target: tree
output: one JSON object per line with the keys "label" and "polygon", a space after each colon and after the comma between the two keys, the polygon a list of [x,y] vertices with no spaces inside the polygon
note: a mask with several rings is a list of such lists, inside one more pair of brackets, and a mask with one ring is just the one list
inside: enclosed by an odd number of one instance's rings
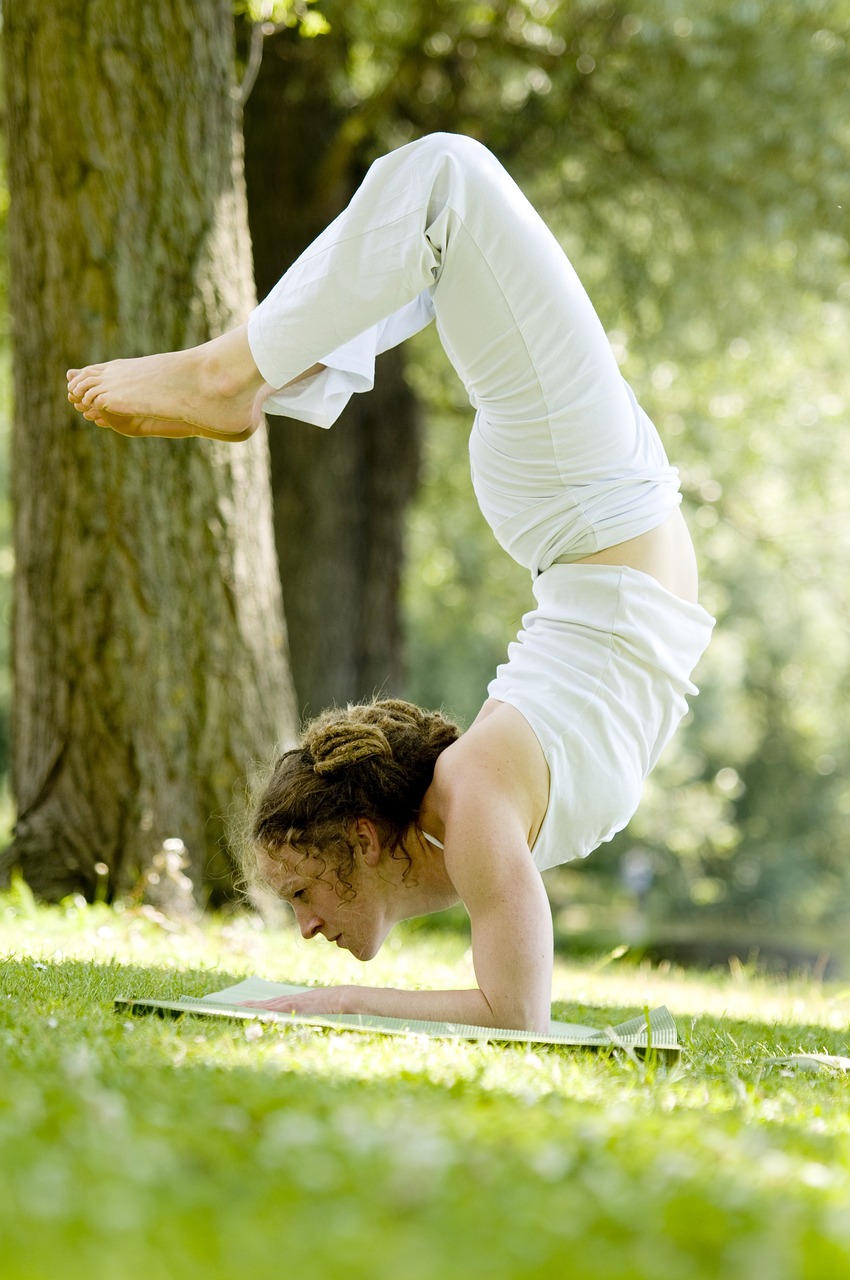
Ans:
{"label": "tree", "polygon": [[[269,416],[276,543],[290,634],[293,673],[300,704],[313,715],[328,704],[400,691],[403,682],[402,637],[399,600],[403,559],[402,524],[416,487],[420,453],[419,408],[404,379],[404,356],[398,349],[379,358],[375,388],[370,394],[355,396],[331,432]],[[245,106],[244,127],[249,216],[257,293],[263,298],[294,259],[346,204],[363,178],[373,140],[347,131],[348,112],[328,88],[344,60],[345,29],[336,17],[332,31],[314,39],[284,25],[268,38],[258,77]]]}
{"label": "tree", "polygon": [[9,242],[15,367],[14,489],[15,517],[13,780],[19,811],[14,841],[2,858],[3,869],[18,865],[33,888],[48,898],[95,889],[98,862],[108,867],[110,891],[126,892],[169,836],[184,840],[197,886],[221,895],[234,881],[222,837],[236,779],[294,725],[284,626],[273,548],[265,434],[238,448],[201,442],[127,441],[84,424],[65,401],[63,370],[80,363],[198,344],[242,319],[251,305],[250,260],[232,83],[234,30],[227,0],[174,6],[166,0],[133,7],[109,0],[90,11],[73,0],[22,0],[4,9],[10,192]]}

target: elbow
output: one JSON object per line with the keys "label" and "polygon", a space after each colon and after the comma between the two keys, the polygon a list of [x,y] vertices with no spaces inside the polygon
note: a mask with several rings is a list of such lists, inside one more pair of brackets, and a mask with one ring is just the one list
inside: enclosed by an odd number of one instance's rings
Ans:
{"label": "elbow", "polygon": [[548,1034],[550,1027],[550,1019],[548,1009],[544,1017],[538,1016],[528,1019],[522,1029],[526,1030],[535,1035],[544,1035]]}
{"label": "elbow", "polygon": [[542,1036],[548,1034],[550,1027],[550,1020],[548,1016],[544,1018],[532,1016],[524,1016],[501,1021],[499,1025],[505,1029],[518,1031],[534,1036]]}
{"label": "elbow", "polygon": [[516,1005],[496,1007],[490,1005],[494,1020],[491,1025],[496,1028],[526,1032],[532,1035],[546,1035],[550,1030],[550,1011],[548,1004],[544,1009],[530,1001],[526,1004],[522,1003]]}

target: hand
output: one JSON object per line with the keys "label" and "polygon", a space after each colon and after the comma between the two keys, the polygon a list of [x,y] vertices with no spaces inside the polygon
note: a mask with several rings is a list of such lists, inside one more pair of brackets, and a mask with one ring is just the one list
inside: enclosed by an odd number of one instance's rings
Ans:
{"label": "hand", "polygon": [[280,996],[269,1000],[244,1002],[243,1007],[247,1007],[301,1015],[338,1014],[354,1012],[352,1005],[352,993],[356,992],[356,987],[336,986],[334,987],[317,987],[304,992]]}

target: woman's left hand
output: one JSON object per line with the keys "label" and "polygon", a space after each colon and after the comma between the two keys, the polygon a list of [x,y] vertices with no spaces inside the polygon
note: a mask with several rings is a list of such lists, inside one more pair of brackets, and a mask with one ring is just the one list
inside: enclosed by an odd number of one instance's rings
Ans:
{"label": "woman's left hand", "polygon": [[357,988],[348,986],[334,986],[332,987],[319,987],[302,992],[276,997],[269,1000],[244,1002],[243,1007],[253,1008],[308,1016],[319,1014],[341,1014],[354,1012],[352,1005],[352,993],[356,992]]}

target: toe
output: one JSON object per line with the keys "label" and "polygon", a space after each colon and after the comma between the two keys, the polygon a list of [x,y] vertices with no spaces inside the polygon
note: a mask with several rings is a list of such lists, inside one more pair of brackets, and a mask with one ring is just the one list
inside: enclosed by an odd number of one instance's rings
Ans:
{"label": "toe", "polygon": [[70,387],[75,393],[79,395],[81,391],[97,383],[100,375],[100,366],[89,366],[81,370],[71,371],[74,374],[69,383]]}

